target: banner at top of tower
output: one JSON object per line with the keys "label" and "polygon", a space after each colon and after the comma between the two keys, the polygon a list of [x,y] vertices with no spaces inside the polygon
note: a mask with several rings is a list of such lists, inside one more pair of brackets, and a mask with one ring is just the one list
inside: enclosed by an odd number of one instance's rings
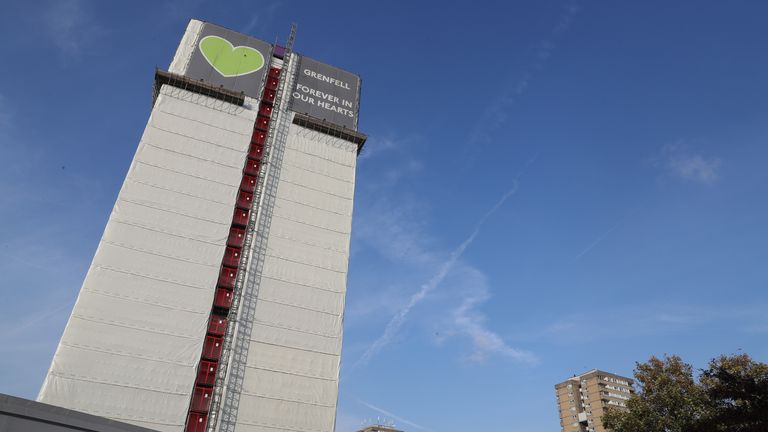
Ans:
{"label": "banner at top of tower", "polygon": [[[243,92],[247,97],[260,98],[260,90],[271,60],[272,45],[258,39],[206,22],[191,20],[169,68],[170,72],[237,92]],[[291,110],[346,128],[357,130],[360,87],[361,79],[357,75],[303,56],[296,55],[296,77],[289,96]]]}
{"label": "banner at top of tower", "polygon": [[304,113],[310,116],[344,127],[357,130],[360,86],[360,77],[354,74],[317,61],[302,55],[299,60],[297,75],[291,98],[292,103],[291,109],[296,112]]}
{"label": "banner at top of tower", "polygon": [[[223,87],[231,91],[241,92],[250,97],[257,97],[267,69],[272,46],[265,42],[231,30],[209,23],[191,21],[170,71],[180,73],[192,79]],[[180,56],[188,58],[186,66],[176,64]],[[178,70],[173,70],[175,66],[183,66]]]}

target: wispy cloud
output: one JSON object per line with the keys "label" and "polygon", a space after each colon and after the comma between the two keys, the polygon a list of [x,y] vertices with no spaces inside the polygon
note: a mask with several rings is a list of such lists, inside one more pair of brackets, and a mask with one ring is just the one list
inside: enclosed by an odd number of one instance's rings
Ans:
{"label": "wispy cloud", "polygon": [[378,339],[374,341],[364,353],[352,367],[352,370],[359,365],[365,364],[382,350],[386,346],[390,344],[414,307],[426,298],[445,278],[448,273],[467,248],[474,240],[479,232],[477,228],[465,241],[452,251],[448,258],[440,266],[438,271],[434,274],[430,280],[420,286],[419,290],[411,296],[407,304],[394,315],[385,328],[384,332]]}
{"label": "wispy cloud", "polygon": [[518,78],[511,81],[501,93],[495,96],[486,109],[481,120],[473,130],[467,147],[475,149],[477,145],[491,141],[493,133],[503,125],[508,118],[508,109],[526,92],[537,72],[543,68],[552,56],[556,47],[556,43],[571,26],[580,9],[578,5],[571,3],[563,8],[555,24],[550,31],[548,35],[539,41],[534,57],[526,67]]}
{"label": "wispy cloud", "polygon": [[662,166],[671,174],[684,180],[705,184],[712,184],[718,181],[720,177],[721,159],[714,157],[706,157],[690,150],[690,146],[683,141],[679,141],[673,144],[663,146],[661,159],[657,164]]}
{"label": "wispy cloud", "polygon": [[472,267],[467,267],[464,274],[470,279],[461,303],[454,311],[452,315],[453,321],[453,329],[446,332],[446,337],[454,334],[467,337],[472,341],[473,351],[466,358],[473,362],[482,363],[491,355],[500,355],[512,360],[528,363],[537,363],[538,359],[533,353],[511,347],[500,335],[489,329],[486,323],[488,318],[479,310],[479,306],[488,301],[491,297],[485,275]]}
{"label": "wispy cloud", "polygon": [[405,137],[373,137],[366,145],[358,158],[358,164],[368,167],[384,155],[388,155],[390,159],[396,159],[399,163],[391,163],[387,164],[385,169],[371,180],[369,184],[377,188],[382,189],[390,188],[405,178],[419,174],[424,168],[422,161],[414,157],[413,148],[418,145],[420,138],[415,136]]}
{"label": "wispy cloud", "polygon": [[358,400],[360,404],[368,408],[386,416],[393,420],[412,427],[418,429],[426,431],[431,431],[432,429],[425,427],[400,416],[364,401]]}
{"label": "wispy cloud", "polygon": [[405,262],[420,265],[430,265],[434,263],[435,259],[434,253],[429,249],[431,242],[424,233],[425,229],[425,217],[426,209],[423,204],[416,201],[403,194],[398,197],[396,206],[388,196],[383,192],[379,197],[364,208],[356,209],[356,217],[353,230],[356,242],[362,242],[384,257],[394,262]]}
{"label": "wispy cloud", "polygon": [[44,21],[50,36],[64,59],[79,56],[83,52],[84,48],[92,44],[102,30],[100,26],[93,21],[90,14],[82,0],[62,0],[51,3],[44,16]]}
{"label": "wispy cloud", "polygon": [[[548,340],[556,343],[569,344],[588,343],[595,340],[625,339],[629,337],[658,336],[682,332],[701,332],[705,327],[723,328],[723,326],[746,333],[758,332],[762,329],[768,329],[768,319],[764,313],[766,304],[748,305],[722,305],[715,307],[703,305],[670,305],[647,304],[625,308],[619,311],[607,311],[599,316],[578,313],[565,317],[539,329],[526,329],[513,338],[521,341],[534,340]],[[606,326],[605,322],[621,322],[622,326]]]}
{"label": "wispy cloud", "polygon": [[[486,222],[518,189],[518,183],[516,179],[512,187],[500,197],[498,201],[482,216],[471,233],[443,260],[437,264],[437,269],[430,279],[421,285],[417,291],[413,293],[403,307],[398,310],[385,327],[383,334],[372,343],[358,360],[352,365],[351,370],[370,361],[384,348],[392,342],[407,319],[413,308],[419,304],[441,284],[456,265],[466,250],[475,240]],[[483,321],[478,314],[470,313],[483,298],[470,298],[457,310],[456,321],[457,327],[461,329],[463,333],[472,337],[476,352],[502,352],[507,355],[517,354],[504,344],[500,344],[501,338],[485,328]],[[422,251],[428,261],[433,260],[434,253]]]}
{"label": "wispy cloud", "polygon": [[[412,311],[449,278],[451,283],[444,288],[452,291],[450,298],[459,300],[459,304],[451,308],[453,312],[451,322],[443,323],[437,334],[442,333],[441,341],[453,337],[468,337],[472,344],[472,352],[466,357],[471,360],[481,361],[491,354],[497,354],[510,359],[529,362],[536,361],[533,354],[513,348],[505,343],[502,337],[488,328],[486,316],[480,311],[480,306],[490,298],[490,289],[482,272],[461,259],[465,251],[476,239],[485,223],[518,191],[519,179],[535,162],[539,155],[534,155],[524,165],[512,181],[512,185],[485,213],[477,222],[473,231],[455,248],[448,254],[438,250],[430,236],[426,235],[425,217],[404,199],[401,191],[397,191],[397,206],[383,198],[359,215],[355,228],[356,238],[396,263],[424,269],[433,269],[432,275],[409,296],[397,295],[397,302],[387,298],[387,309],[395,309],[381,336],[368,345],[361,356],[346,372],[349,373],[372,359],[396,338]],[[380,299],[371,307],[349,304],[350,310],[382,310]],[[400,285],[412,285],[408,277]]]}
{"label": "wispy cloud", "polygon": [[390,136],[388,137],[373,137],[367,142],[358,158],[359,162],[365,161],[379,155],[393,150],[398,151],[413,144],[417,139],[414,137],[398,138]]}
{"label": "wispy cloud", "polygon": [[366,319],[370,316],[379,315],[387,315],[394,314],[402,305],[398,304],[397,299],[402,298],[402,287],[393,285],[377,290],[373,293],[365,295],[364,301],[358,301],[352,304],[345,305],[345,321],[360,319]]}
{"label": "wispy cloud", "polygon": [[410,157],[406,157],[402,164],[389,168],[382,177],[382,181],[390,184],[394,184],[403,178],[417,173],[423,170],[424,166],[420,160]]}

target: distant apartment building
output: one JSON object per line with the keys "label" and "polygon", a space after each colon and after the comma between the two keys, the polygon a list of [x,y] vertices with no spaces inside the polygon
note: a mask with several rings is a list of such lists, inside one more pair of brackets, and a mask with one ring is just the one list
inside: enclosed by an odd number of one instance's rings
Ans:
{"label": "distant apartment building", "polygon": [[634,392],[632,379],[599,370],[595,369],[583,374],[574,376],[563,382],[555,385],[561,428],[561,432],[606,432],[602,424],[602,417],[607,407],[626,408],[626,402]]}
{"label": "distant apartment building", "polygon": [[394,428],[394,426],[384,425],[373,425],[364,428],[357,432],[404,432],[402,431]]}

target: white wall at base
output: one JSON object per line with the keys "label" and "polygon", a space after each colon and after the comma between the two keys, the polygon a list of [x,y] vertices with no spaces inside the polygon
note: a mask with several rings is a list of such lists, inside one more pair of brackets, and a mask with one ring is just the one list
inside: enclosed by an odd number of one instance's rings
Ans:
{"label": "white wall at base", "polygon": [[276,431],[333,432],[337,398],[344,301],[346,290],[357,146],[351,143],[291,124],[283,158],[263,269],[256,301],[255,316],[235,430],[259,432]]}
{"label": "white wall at base", "polygon": [[177,432],[183,429],[221,260],[224,250],[256,112],[163,85],[146,128],[53,360],[38,399],[43,402],[168,432]]}

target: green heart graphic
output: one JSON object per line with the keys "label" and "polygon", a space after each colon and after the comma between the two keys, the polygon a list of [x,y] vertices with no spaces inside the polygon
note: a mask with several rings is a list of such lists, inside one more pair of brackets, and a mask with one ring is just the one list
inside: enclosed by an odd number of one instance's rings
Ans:
{"label": "green heart graphic", "polygon": [[248,74],[260,70],[264,65],[264,57],[260,52],[253,48],[245,46],[241,46],[235,47],[227,40],[218,36],[209,35],[205,37],[200,41],[199,46],[200,50],[204,57],[215,70],[225,77],[234,77]]}

